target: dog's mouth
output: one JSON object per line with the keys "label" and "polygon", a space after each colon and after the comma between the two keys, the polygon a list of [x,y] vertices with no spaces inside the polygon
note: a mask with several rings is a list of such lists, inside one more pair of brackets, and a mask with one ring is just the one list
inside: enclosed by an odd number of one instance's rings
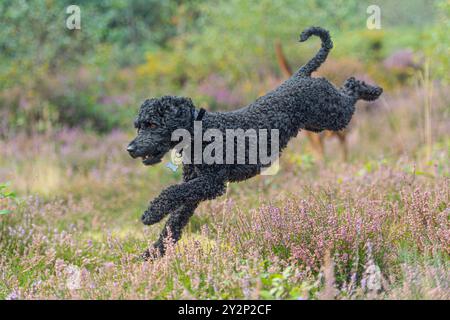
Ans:
{"label": "dog's mouth", "polygon": [[160,162],[161,162],[163,154],[158,154],[156,155],[145,155],[141,157],[142,159],[142,163],[147,166],[150,165],[156,164]]}

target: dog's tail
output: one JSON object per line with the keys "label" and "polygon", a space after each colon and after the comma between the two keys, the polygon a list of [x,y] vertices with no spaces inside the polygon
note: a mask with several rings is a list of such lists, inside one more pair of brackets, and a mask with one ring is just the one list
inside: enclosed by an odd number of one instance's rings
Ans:
{"label": "dog's tail", "polygon": [[320,27],[311,27],[306,29],[301,33],[300,38],[300,42],[305,42],[312,34],[321,38],[322,44],[320,49],[314,58],[313,58],[307,63],[298,70],[297,74],[301,76],[309,76],[320,67],[320,66],[326,59],[330,50],[333,48],[333,43],[331,39],[330,35],[328,31]]}

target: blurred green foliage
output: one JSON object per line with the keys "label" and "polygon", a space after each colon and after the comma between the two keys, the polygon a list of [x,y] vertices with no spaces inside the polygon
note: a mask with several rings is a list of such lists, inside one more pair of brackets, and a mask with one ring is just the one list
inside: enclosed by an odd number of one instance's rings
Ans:
{"label": "blurred green foliage", "polygon": [[450,68],[450,35],[448,31],[450,28],[450,1],[440,1],[438,4],[438,22],[428,32],[424,46],[424,49],[429,59],[432,75],[437,78],[442,79],[449,84],[450,80],[449,72]]}
{"label": "blurred green foliage", "polygon": [[[283,43],[287,55],[295,66],[302,64],[314,54],[318,47],[317,40],[300,45],[296,42],[301,30],[310,25],[319,25],[331,30],[335,43],[332,57],[351,59],[362,63],[371,77],[386,84],[394,83],[378,65],[396,49],[408,47],[432,59],[432,76],[446,81],[449,65],[448,50],[449,2],[444,0],[437,1],[423,0],[393,2],[384,0],[374,1],[340,0],[335,1],[313,0],[256,1],[224,0],[207,1],[203,0],[127,0],[75,1],[81,7],[81,30],[69,30],[65,27],[66,9],[74,1],[45,1],[5,0],[0,3],[0,17],[2,24],[0,31],[0,114],[3,119],[0,123],[0,134],[17,130],[45,130],[65,126],[79,126],[105,132],[116,126],[127,125],[131,114],[144,97],[163,94],[185,94],[197,96],[204,103],[216,105],[217,96],[230,95],[237,98],[224,100],[217,107],[233,107],[262,93],[270,84],[257,85],[279,73],[272,44],[278,39]],[[367,7],[371,4],[378,4],[382,10],[382,31],[373,31],[366,29]],[[196,87],[209,80],[212,75],[225,83],[221,92],[205,93]]]}
{"label": "blurred green foliage", "polygon": [[[10,202],[17,203],[18,201],[17,197],[15,192],[9,190],[8,188],[10,184],[8,183],[0,183],[0,215],[10,214],[12,212],[8,207],[8,206]],[[1,231],[4,228],[0,228]]]}

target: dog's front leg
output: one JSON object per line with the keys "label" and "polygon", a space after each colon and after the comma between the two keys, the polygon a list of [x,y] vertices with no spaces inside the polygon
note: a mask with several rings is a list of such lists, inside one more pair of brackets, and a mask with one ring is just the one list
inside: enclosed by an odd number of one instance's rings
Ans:
{"label": "dog's front leg", "polygon": [[151,201],[148,208],[141,217],[141,221],[146,225],[150,225],[155,224],[162,220],[169,212],[168,207],[167,209],[166,203],[170,200],[169,196],[171,192],[167,189],[172,188],[173,190],[173,185],[160,193],[160,195]]}
{"label": "dog's front leg", "polygon": [[225,185],[223,181],[223,177],[218,176],[204,175],[185,182],[171,186],[162,191],[160,195],[151,202],[148,209],[146,210],[141,218],[142,222],[147,225],[151,225],[160,221],[168,214],[175,211],[187,202],[197,204],[201,201],[215,198],[225,192]]}
{"label": "dog's front leg", "polygon": [[186,204],[177,209],[175,212],[171,213],[169,218],[157,241],[154,243],[152,248],[144,252],[143,257],[146,260],[155,258],[159,256],[164,256],[166,248],[165,247],[166,241],[170,241],[177,242],[181,238],[182,230],[188,222],[190,217],[194,214],[197,204]]}
{"label": "dog's front leg", "polygon": [[[222,176],[216,176],[204,175],[178,185],[172,186],[168,188],[156,199],[152,203],[148,211],[155,208],[164,209],[152,215],[152,218],[159,217],[164,217],[165,213],[172,212],[158,240],[154,245],[153,251],[146,251],[143,256],[146,259],[158,255],[164,255],[165,251],[164,243],[169,236],[171,241],[175,242],[179,240],[181,236],[182,230],[186,225],[200,202],[206,200],[215,198],[223,194],[226,188]],[[150,219],[146,217],[147,210],[142,219],[144,223]],[[172,200],[166,203],[161,203],[161,199]]]}

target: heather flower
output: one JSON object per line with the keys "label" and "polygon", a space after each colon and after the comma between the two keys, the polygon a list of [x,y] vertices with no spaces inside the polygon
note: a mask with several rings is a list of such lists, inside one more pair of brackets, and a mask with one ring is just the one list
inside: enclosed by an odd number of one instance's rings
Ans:
{"label": "heather flower", "polygon": [[64,272],[66,276],[66,285],[69,290],[76,290],[81,288],[81,280],[82,278],[81,271],[77,266],[73,265],[70,265],[65,268]]}
{"label": "heather flower", "polygon": [[6,300],[18,300],[20,299],[20,295],[19,291],[15,290],[11,291],[6,297]]}

